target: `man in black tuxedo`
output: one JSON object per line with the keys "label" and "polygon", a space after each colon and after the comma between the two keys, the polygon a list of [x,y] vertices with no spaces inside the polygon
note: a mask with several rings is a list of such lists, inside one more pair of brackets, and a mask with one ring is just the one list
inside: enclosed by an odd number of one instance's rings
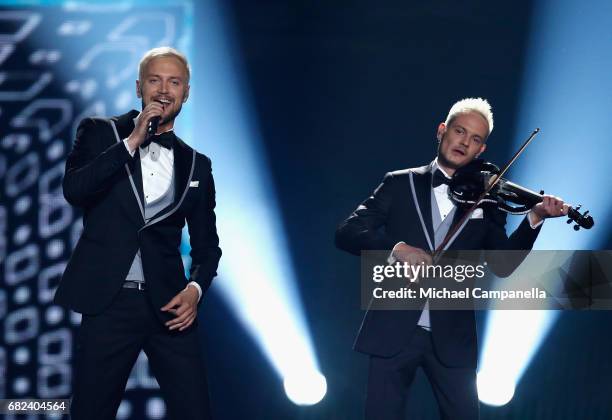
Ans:
{"label": "man in black tuxedo", "polygon": [[[379,187],[336,230],[336,246],[358,256],[362,250],[389,250],[391,259],[414,265],[432,263],[431,252],[442,243],[451,226],[464,214],[448,197],[448,180],[456,170],[470,163],[486,149],[486,141],[493,128],[493,118],[489,102],[480,98],[468,98],[454,104],[444,122],[439,124],[437,134],[439,144],[437,158],[426,166],[388,173]],[[392,420],[404,418],[408,391],[418,367],[422,367],[432,386],[443,419],[477,419],[479,415],[476,385],[477,350],[476,324],[473,311],[456,311],[430,310],[427,301],[421,311],[370,310],[366,313],[354,349],[370,356],[365,415],[367,420]],[[476,210],[458,232],[451,237],[445,249],[468,250],[495,249],[531,249],[545,218],[567,214],[567,206],[557,197],[545,196],[543,202],[534,206],[518,228],[508,237],[505,230],[506,214],[493,207]]]}
{"label": "man in black tuxedo", "polygon": [[[210,408],[205,368],[197,327],[197,307],[216,273],[221,254],[215,220],[215,192],[210,159],[191,148],[173,133],[174,122],[189,94],[190,69],[185,56],[168,46],[147,51],[140,63],[136,91],[143,109],[108,119],[87,117],[80,123],[73,148],[67,159],[63,190],[68,203],[83,209],[83,231],[69,261],[55,296],[57,303],[83,314],[76,347],[71,414],[75,420],[114,419],[130,372],[141,350],[145,351],[167,404],[170,419],[210,419]],[[179,248],[185,220],[188,224],[191,248],[190,278],[187,282]]]}

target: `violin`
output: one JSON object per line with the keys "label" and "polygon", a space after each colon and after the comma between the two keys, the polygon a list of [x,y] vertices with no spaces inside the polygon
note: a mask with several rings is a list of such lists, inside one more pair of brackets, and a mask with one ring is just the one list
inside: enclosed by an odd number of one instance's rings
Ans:
{"label": "violin", "polygon": [[[527,214],[532,207],[543,200],[544,190],[539,193],[519,185],[499,176],[501,171],[495,164],[479,159],[475,159],[467,165],[456,170],[449,183],[449,194],[452,200],[461,205],[467,207],[488,203],[510,214]],[[575,222],[573,228],[577,231],[581,228],[589,229],[593,227],[594,221],[588,210],[582,213],[580,211],[581,205],[574,207],[570,205],[567,216],[569,224]]]}
{"label": "violin", "polygon": [[[505,165],[502,169],[491,163],[477,158],[455,172],[449,184],[449,194],[456,202],[468,208],[463,215],[449,230],[444,239],[436,248],[433,253],[434,261],[439,259],[450,241],[462,225],[468,220],[472,213],[478,206],[487,205],[495,205],[500,210],[515,214],[527,213],[534,205],[542,201],[544,192],[537,193],[507,180],[503,177],[511,166],[525,150],[541,130],[537,127]],[[569,206],[568,213],[568,225],[575,221],[574,230],[578,231],[581,227],[588,229],[593,228],[594,222],[588,211],[580,213],[581,206]],[[508,203],[514,203],[518,207],[513,207]]]}

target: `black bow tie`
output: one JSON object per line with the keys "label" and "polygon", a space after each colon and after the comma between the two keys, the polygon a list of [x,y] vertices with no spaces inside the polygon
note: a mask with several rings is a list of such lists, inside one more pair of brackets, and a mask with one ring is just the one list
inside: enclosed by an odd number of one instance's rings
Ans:
{"label": "black bow tie", "polygon": [[449,185],[450,178],[447,178],[440,170],[436,170],[433,175],[432,182],[432,188],[435,188],[443,184]]}
{"label": "black bow tie", "polygon": [[141,147],[144,148],[148,146],[152,143],[156,143],[163,147],[171,150],[173,145],[174,139],[175,139],[174,132],[171,130],[158,135],[155,135],[150,137],[142,143]]}

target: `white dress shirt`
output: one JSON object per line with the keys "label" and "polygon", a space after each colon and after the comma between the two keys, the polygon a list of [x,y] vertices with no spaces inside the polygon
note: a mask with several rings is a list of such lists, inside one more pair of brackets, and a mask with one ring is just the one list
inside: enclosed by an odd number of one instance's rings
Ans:
{"label": "white dress shirt", "polygon": [[[173,150],[163,147],[156,143],[151,142],[147,147],[140,147],[140,159],[143,187],[144,199],[147,204],[161,197],[168,189],[172,180],[174,156]],[[198,302],[201,298],[202,292],[200,285],[194,281],[188,283],[187,288],[191,285],[197,289],[198,293]],[[126,138],[123,142],[131,156],[134,156],[136,150],[131,150],[129,146]],[[134,122],[136,123],[137,116]]]}

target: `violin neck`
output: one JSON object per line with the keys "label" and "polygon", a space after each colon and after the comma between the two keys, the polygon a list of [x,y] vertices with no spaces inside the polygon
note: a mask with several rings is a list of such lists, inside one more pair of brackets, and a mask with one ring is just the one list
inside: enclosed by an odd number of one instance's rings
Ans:
{"label": "violin neck", "polygon": [[507,191],[511,193],[515,194],[520,197],[527,202],[531,206],[543,201],[543,195],[514,183],[503,179],[499,181],[500,190]]}
{"label": "violin neck", "polygon": [[[531,190],[509,181],[502,177],[494,187],[495,191],[493,195],[498,194],[501,199],[500,209],[504,209],[502,205],[514,210],[519,210],[528,209],[543,201],[543,194]],[[578,231],[580,227],[587,229],[594,227],[594,221],[592,216],[588,215],[589,211],[580,214],[580,205],[575,208],[568,204],[568,211],[567,215],[569,218],[568,223],[575,222],[574,229]],[[520,204],[520,207],[514,208],[506,203],[508,202]],[[485,185],[490,185],[490,179],[485,179]]]}

